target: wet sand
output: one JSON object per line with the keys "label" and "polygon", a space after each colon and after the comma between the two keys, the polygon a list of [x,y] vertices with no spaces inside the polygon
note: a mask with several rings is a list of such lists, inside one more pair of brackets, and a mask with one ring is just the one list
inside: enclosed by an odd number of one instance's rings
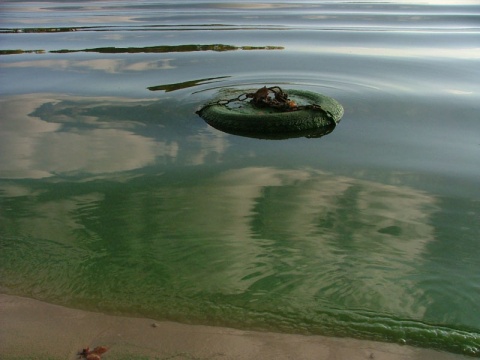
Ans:
{"label": "wet sand", "polygon": [[0,294],[0,359],[78,359],[77,352],[85,347],[106,346],[110,349],[103,355],[101,359],[186,359],[205,360],[209,359],[230,360],[262,359],[267,360],[310,360],[356,359],[395,360],[419,359],[451,360],[470,359],[464,356],[401,345],[351,339],[247,331],[218,327],[180,324],[172,322],[162,322],[149,319],[114,316],[63,307],[21,297]]}

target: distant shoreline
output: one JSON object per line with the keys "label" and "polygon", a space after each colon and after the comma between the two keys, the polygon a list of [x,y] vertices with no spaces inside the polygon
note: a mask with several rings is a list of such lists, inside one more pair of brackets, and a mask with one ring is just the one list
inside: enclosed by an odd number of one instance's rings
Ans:
{"label": "distant shoreline", "polygon": [[0,357],[7,360],[28,359],[78,359],[77,352],[85,347],[106,346],[110,349],[103,355],[101,359],[166,359],[184,359],[273,360],[294,359],[311,360],[345,359],[354,360],[359,359],[405,360],[418,359],[452,360],[469,359],[465,356],[432,350],[379,342],[343,338],[297,335],[266,332],[246,331],[214,326],[190,325],[140,318],[113,316],[81,310],[72,309],[18,296],[0,294]]}

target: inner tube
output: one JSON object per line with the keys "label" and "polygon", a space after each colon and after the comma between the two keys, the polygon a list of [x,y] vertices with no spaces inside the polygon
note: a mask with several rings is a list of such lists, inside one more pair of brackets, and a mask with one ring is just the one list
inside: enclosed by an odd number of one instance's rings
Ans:
{"label": "inner tube", "polygon": [[[256,107],[249,101],[235,99],[243,94],[251,93],[256,90],[228,90],[228,97],[235,100],[218,100],[204,106],[197,112],[208,124],[217,129],[228,133],[260,138],[284,138],[304,136],[309,137],[319,137],[329,133],[333,130],[344,114],[344,110],[341,104],[334,99],[324,95],[308,91],[301,90],[287,89],[288,98],[300,106],[300,110],[290,111],[283,111],[270,107]],[[310,105],[318,105],[313,107]]]}

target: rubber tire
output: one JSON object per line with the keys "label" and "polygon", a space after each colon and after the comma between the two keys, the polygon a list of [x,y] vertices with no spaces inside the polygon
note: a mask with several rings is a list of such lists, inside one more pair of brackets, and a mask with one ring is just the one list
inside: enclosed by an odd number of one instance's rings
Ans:
{"label": "rubber tire", "polygon": [[233,109],[223,105],[208,105],[201,109],[197,112],[208,124],[222,131],[237,134],[288,134],[303,133],[324,128],[330,128],[340,121],[344,112],[342,105],[335,100],[324,95],[307,91],[297,90],[286,90],[289,96],[293,95],[293,99],[298,98],[305,99],[311,104],[317,104],[330,113],[331,118],[326,112],[310,109],[289,112],[269,111],[263,111],[252,106],[246,111],[243,109]]}

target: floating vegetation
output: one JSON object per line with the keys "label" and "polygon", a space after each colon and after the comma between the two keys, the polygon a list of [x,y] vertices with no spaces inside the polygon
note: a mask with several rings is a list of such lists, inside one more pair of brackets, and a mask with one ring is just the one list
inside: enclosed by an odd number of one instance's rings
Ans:
{"label": "floating vegetation", "polygon": [[225,78],[227,78],[230,76],[220,76],[222,77],[206,78],[202,79],[194,80],[178,83],[167,84],[155,86],[148,87],[148,90],[153,91],[157,91],[162,90],[166,92],[169,92],[196,86],[200,84],[209,83]]}

